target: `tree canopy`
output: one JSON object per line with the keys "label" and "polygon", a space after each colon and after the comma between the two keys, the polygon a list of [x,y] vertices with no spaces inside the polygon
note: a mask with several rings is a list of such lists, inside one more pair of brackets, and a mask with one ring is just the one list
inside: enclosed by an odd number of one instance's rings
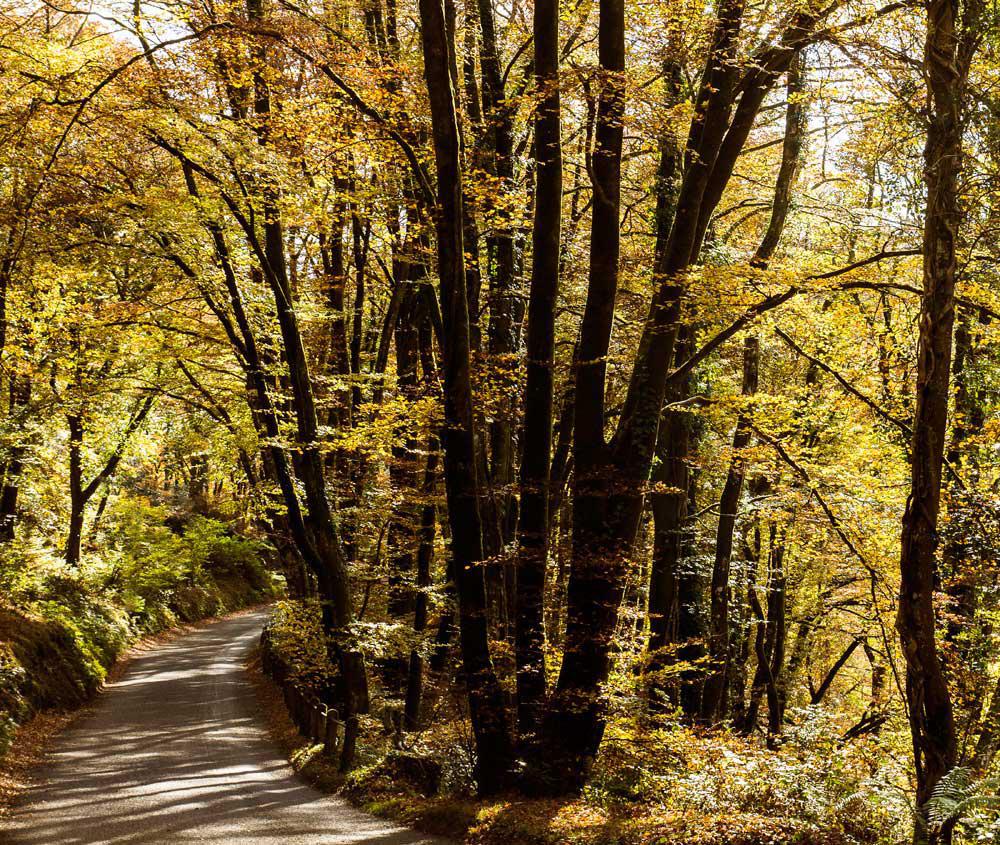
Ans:
{"label": "tree canopy", "polygon": [[125,535],[136,571],[165,537],[136,539],[136,525],[176,527],[193,513],[260,547],[292,603],[281,612],[312,632],[333,682],[315,688],[352,726],[338,763],[347,772],[368,754],[373,712],[389,706],[416,742],[469,725],[464,785],[482,794],[579,795],[649,766],[651,783],[631,782],[629,800],[734,810],[742,801],[736,774],[712,805],[668,758],[788,761],[794,754],[843,769],[829,805],[862,801],[868,832],[826,819],[851,842],[940,841],[993,829],[987,811],[965,800],[986,784],[1000,740],[997,600],[1000,262],[997,12],[982,0],[712,2],[372,0],[314,3],[291,0],[110,2],[101,5],[5,2],[0,12],[0,580],[10,606],[39,610],[56,590],[110,590]]}

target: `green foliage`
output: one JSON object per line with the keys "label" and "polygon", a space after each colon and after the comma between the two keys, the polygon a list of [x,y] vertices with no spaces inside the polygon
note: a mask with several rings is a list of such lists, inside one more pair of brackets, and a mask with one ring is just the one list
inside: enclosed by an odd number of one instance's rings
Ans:
{"label": "green foliage", "polygon": [[334,672],[328,657],[322,626],[320,609],[318,603],[286,600],[276,604],[265,628],[265,634],[274,653],[284,665],[297,686],[318,696],[323,695],[333,683]]}
{"label": "green foliage", "polygon": [[938,782],[926,807],[927,822],[936,829],[949,824],[963,823],[975,840],[997,842],[1000,835],[1000,778],[981,778],[972,768],[959,766],[952,769]]}
{"label": "green foliage", "polygon": [[0,758],[6,753],[17,726],[16,717],[20,716],[22,705],[20,698],[26,679],[26,673],[8,644],[0,642]]}
{"label": "green foliage", "polygon": [[170,622],[170,612],[185,621],[218,612],[249,601],[253,593],[272,595],[275,586],[261,561],[262,547],[256,542],[237,536],[223,522],[202,516],[191,517],[178,529],[168,523],[169,514],[165,508],[151,505],[141,500],[128,499],[119,510],[117,525],[109,538],[110,553],[104,566],[105,588],[118,591],[122,603],[143,626],[159,627]]}
{"label": "green foliage", "polygon": [[90,548],[77,568],[68,566],[58,552],[33,537],[0,545],[0,591],[5,603],[0,608],[0,754],[18,722],[38,707],[77,705],[99,686],[117,657],[139,636],[156,633],[180,621],[191,621],[242,607],[275,596],[279,585],[262,563],[263,548],[258,542],[237,536],[227,524],[208,517],[178,515],[138,497],[122,497],[106,518],[108,522],[100,547]]}

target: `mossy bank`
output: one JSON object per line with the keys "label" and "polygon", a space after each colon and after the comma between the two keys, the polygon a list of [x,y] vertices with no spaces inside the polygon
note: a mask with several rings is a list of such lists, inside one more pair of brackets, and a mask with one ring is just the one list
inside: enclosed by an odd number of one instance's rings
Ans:
{"label": "mossy bank", "polygon": [[121,654],[138,639],[177,626],[264,602],[279,594],[281,584],[266,567],[267,550],[262,544],[237,534],[225,522],[204,516],[175,514],[133,499],[128,514],[121,514],[100,552],[85,555],[79,567],[70,567],[48,547],[26,543],[4,547],[0,561],[0,759],[7,751],[20,726],[41,710],[78,708],[94,695]]}

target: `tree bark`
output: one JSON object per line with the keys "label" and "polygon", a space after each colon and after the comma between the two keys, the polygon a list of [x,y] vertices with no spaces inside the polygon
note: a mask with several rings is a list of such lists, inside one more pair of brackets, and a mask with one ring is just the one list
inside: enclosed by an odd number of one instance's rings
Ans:
{"label": "tree bark", "polygon": [[618,516],[609,512],[609,455],[605,439],[605,396],[607,360],[618,281],[620,241],[619,224],[624,103],[624,0],[601,0],[598,42],[601,81],[593,157],[593,198],[588,295],[581,329],[576,369],[573,505],[573,562],[567,590],[567,617],[564,656],[557,687],[552,697],[543,725],[544,765],[540,779],[559,792],[582,789],[603,735],[605,706],[601,688],[608,675],[610,647],[620,603],[627,544],[616,543],[618,532],[611,528]]}
{"label": "tree bark", "polygon": [[536,745],[546,690],[544,606],[546,569],[548,558],[550,482],[553,420],[553,379],[556,296],[558,292],[561,240],[562,166],[559,75],[559,0],[536,0],[533,19],[535,80],[540,96],[534,119],[536,167],[534,218],[532,224],[532,264],[529,299],[523,447],[520,483],[521,488],[519,534],[520,557],[517,573],[517,598],[516,643],[519,740],[522,750]]}
{"label": "tree bark", "polygon": [[[669,409],[670,404],[683,400],[690,394],[690,379],[682,379],[672,385],[666,397],[657,440],[658,467],[653,474],[653,489],[650,496],[654,542],[650,573],[648,609],[650,632],[647,648],[647,693],[651,708],[660,709],[667,703],[668,687],[659,675],[676,656],[670,651],[675,644],[690,641],[691,646],[703,636],[699,608],[682,607],[682,593],[688,600],[697,589],[695,573],[681,571],[688,509],[689,468],[687,458],[690,452],[690,417],[685,409]],[[667,247],[674,217],[684,154],[670,133],[661,136],[657,180],[655,227],[656,244],[654,266],[658,265]],[[665,93],[664,107],[674,109],[681,100],[682,68],[672,56],[664,62]]]}
{"label": "tree bark", "polygon": [[830,669],[826,674],[818,687],[810,694],[810,703],[814,705],[819,704],[825,696],[837,675],[850,658],[853,653],[861,644],[862,640],[855,638],[851,642],[838,658]]}
{"label": "tree bark", "polygon": [[[750,444],[751,434],[749,411],[745,410],[739,414],[733,436],[733,455],[721,497],[711,589],[711,627],[709,648],[713,669],[706,682],[702,713],[703,720],[711,722],[727,715],[727,678],[730,654],[729,615],[729,574],[735,526],[745,475],[745,466],[741,451]],[[806,127],[806,110],[802,98],[805,88],[803,58],[798,53],[788,67],[786,88],[787,108],[781,160],[768,225],[751,261],[751,266],[763,269],[767,267],[779,243],[791,204],[792,191],[801,159]],[[742,396],[752,396],[757,390],[759,362],[759,342],[755,337],[747,336],[744,347]]]}
{"label": "tree bark", "polygon": [[[422,506],[417,555],[416,588],[413,629],[415,634],[422,635],[427,629],[429,602],[428,590],[432,584],[431,567],[433,562],[436,519],[436,509],[433,499],[436,479],[439,443],[435,436],[431,436],[427,443],[428,454],[425,467],[423,486],[424,502]],[[409,731],[419,727],[424,678],[424,659],[418,647],[410,653],[404,709],[404,724]]]}
{"label": "tree bark", "polygon": [[[702,704],[702,718],[710,723],[725,716],[727,709],[727,678],[730,660],[729,594],[730,566],[733,550],[733,539],[746,470],[746,464],[742,452],[750,443],[752,432],[749,408],[743,408],[738,415],[732,443],[733,455],[720,499],[719,519],[716,536],[715,559],[711,579],[709,652],[712,660],[712,671],[706,681]],[[744,340],[742,397],[754,396],[758,386],[759,356],[759,343],[756,337],[749,335]]]}
{"label": "tree bark", "polygon": [[65,551],[65,560],[70,567],[78,567],[80,560],[84,513],[82,474],[82,460],[83,426],[81,414],[75,413],[67,417],[69,432],[69,469],[70,513],[69,526]]}
{"label": "tree bark", "polygon": [[[11,446],[9,456],[3,468],[3,484],[0,493],[0,543],[9,542],[14,539],[17,520],[17,506],[20,489],[20,483],[26,444],[22,443]],[[31,375],[25,375],[19,378],[15,372],[11,376],[9,412],[11,417],[26,408],[30,400],[31,392]]]}
{"label": "tree bark", "polygon": [[[323,462],[320,451],[318,420],[306,352],[288,278],[283,225],[278,202],[278,188],[264,172],[261,189],[263,210],[263,250],[255,249],[265,281],[272,292],[295,414],[298,458],[293,464],[303,486],[313,544],[321,563],[316,573],[319,585],[323,623],[332,658],[339,665],[343,679],[344,718],[348,719],[368,708],[367,680],[363,657],[354,647],[349,630],[354,614],[348,563],[327,494]],[[261,146],[269,144],[271,105],[269,87],[264,75],[266,56],[262,47],[258,49],[254,70],[255,112],[260,119],[257,130]],[[262,15],[262,0],[248,0],[248,17],[258,20]],[[346,743],[340,762],[341,770],[347,770],[354,763]]]}
{"label": "tree bark", "polygon": [[121,438],[103,466],[88,484],[84,485],[82,474],[84,431],[83,414],[77,411],[67,416],[69,431],[69,465],[70,511],[69,527],[65,552],[66,563],[73,568],[80,564],[85,510],[86,506],[98,489],[114,475],[130,439],[141,426],[153,405],[154,397],[150,395],[141,401],[130,417]]}
{"label": "tree bark", "polygon": [[937,783],[957,762],[958,749],[952,697],[937,646],[934,599],[941,485],[948,406],[957,265],[956,243],[960,221],[958,182],[962,161],[961,113],[964,82],[958,68],[957,0],[930,0],[927,5],[927,25],[924,60],[929,96],[928,125],[924,156],[927,199],[923,241],[923,294],[919,326],[916,397],[911,444],[911,476],[910,491],[902,521],[899,604],[896,622],[906,666],[906,695],[916,775],[917,839],[932,841],[938,836],[928,829],[923,810]]}
{"label": "tree bark", "polygon": [[454,575],[457,587],[463,667],[477,752],[475,774],[480,792],[487,795],[502,790],[509,782],[512,759],[512,739],[503,703],[503,695],[490,655],[486,592],[483,574],[483,529],[480,482],[477,468],[470,363],[470,317],[465,280],[461,152],[452,69],[456,59],[442,0],[420,0],[421,33],[437,175],[437,205],[435,217],[444,338],[444,388],[445,422],[442,439]]}

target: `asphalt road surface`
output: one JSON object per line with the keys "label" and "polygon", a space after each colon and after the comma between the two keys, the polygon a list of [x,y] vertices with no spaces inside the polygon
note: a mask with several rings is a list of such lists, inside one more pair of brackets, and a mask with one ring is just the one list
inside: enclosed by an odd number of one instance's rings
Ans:
{"label": "asphalt road surface", "polygon": [[255,695],[242,667],[259,634],[265,614],[257,613],[220,621],[134,658],[121,678],[101,695],[95,709],[60,736],[38,774],[39,785],[28,791],[10,818],[0,821],[0,843],[7,845],[95,845],[99,843],[233,843],[252,845],[354,845],[444,845],[443,841],[370,817],[335,797],[323,794],[299,780],[260,725]]}

